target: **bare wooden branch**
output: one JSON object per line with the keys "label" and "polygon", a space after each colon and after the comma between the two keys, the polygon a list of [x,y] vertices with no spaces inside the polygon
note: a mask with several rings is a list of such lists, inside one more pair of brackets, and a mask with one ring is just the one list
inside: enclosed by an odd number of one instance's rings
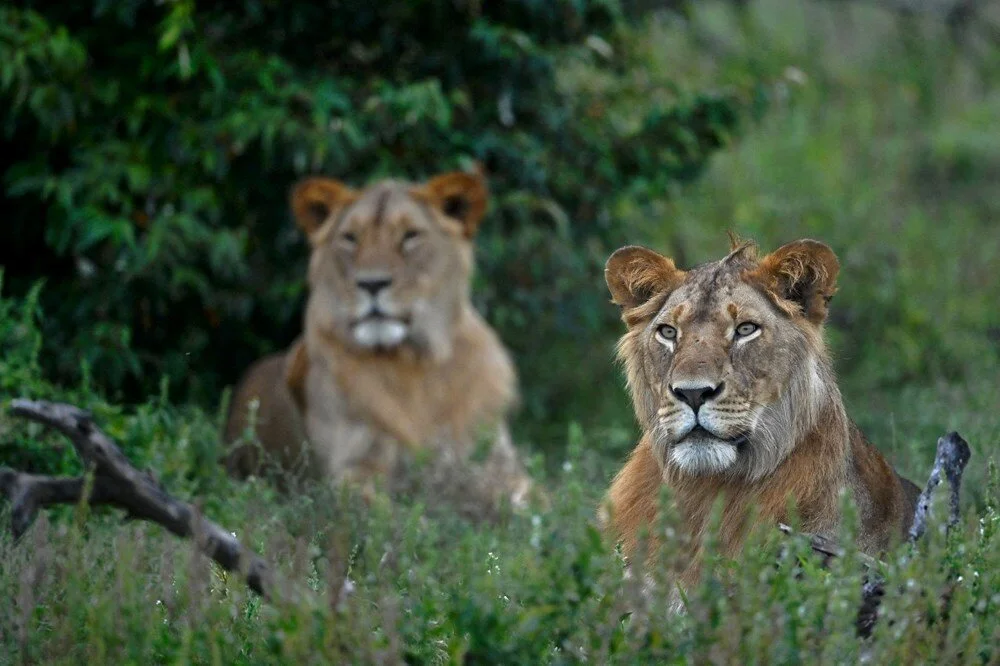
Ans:
{"label": "bare wooden branch", "polygon": [[[947,528],[950,529],[960,521],[960,486],[964,470],[971,456],[970,446],[958,433],[953,431],[938,439],[937,449],[934,464],[927,483],[920,495],[914,513],[914,518],[909,534],[909,541],[912,545],[924,534],[932,496],[940,482],[942,471],[950,483],[950,512]],[[881,599],[885,593],[885,581],[875,573],[871,572],[865,582],[862,591],[862,602],[856,621],[856,628],[860,636],[869,637],[876,623]]]}
{"label": "bare wooden branch", "polygon": [[[934,464],[927,483],[919,498],[915,508],[913,522],[909,532],[909,543],[914,543],[924,534],[932,496],[940,482],[942,473],[950,484],[950,512],[947,526],[949,530],[960,521],[960,487],[964,470],[971,456],[970,446],[956,431],[939,438]],[[881,600],[885,593],[885,582],[875,571],[879,563],[876,559],[863,554],[858,555],[869,571],[862,589],[862,600],[856,621],[856,628],[860,636],[869,637],[876,623]],[[843,556],[844,551],[831,540],[820,535],[802,535],[809,537],[812,550],[823,558],[823,564],[827,565],[832,558]],[[779,524],[779,530],[789,536],[793,534],[792,528],[784,524]]]}
{"label": "bare wooden branch", "polygon": [[66,435],[83,462],[94,473],[87,497],[83,497],[88,485],[83,477],[56,477],[27,474],[6,468],[0,469],[0,490],[12,505],[12,533],[18,537],[27,530],[39,510],[55,504],[73,504],[84,500],[94,505],[109,505],[126,511],[129,517],[159,524],[178,537],[194,539],[201,551],[228,571],[241,573],[250,589],[272,600],[277,592],[271,570],[265,561],[247,548],[231,533],[203,516],[192,505],[171,497],[152,476],[133,467],[114,442],[95,425],[89,413],[71,405],[40,401],[14,400],[11,409],[13,414],[41,423]]}
{"label": "bare wooden branch", "polygon": [[[845,552],[844,549],[837,545],[833,540],[821,535],[811,534],[802,534],[809,537],[811,549],[823,558],[824,567],[834,558],[844,556]],[[864,553],[856,553],[856,557],[868,568],[875,568],[879,563],[877,559]],[[784,535],[791,536],[795,534],[794,530],[789,526],[783,523],[779,523],[778,528]]]}
{"label": "bare wooden branch", "polygon": [[[27,474],[4,467],[0,469],[0,493],[7,497],[12,506],[12,521],[11,530],[15,538],[20,538],[32,524],[39,510],[52,505],[77,503],[85,490],[85,479],[81,477],[56,477]],[[88,502],[93,505],[112,504],[116,502],[117,496],[105,483],[96,487],[92,486]]]}
{"label": "bare wooden branch", "polygon": [[856,633],[863,638],[868,638],[871,634],[878,619],[880,605],[885,592],[885,583],[881,578],[871,577],[864,581],[862,588],[862,598],[855,621]]}
{"label": "bare wooden branch", "polygon": [[[824,563],[835,557],[839,557],[843,555],[843,549],[837,546],[832,540],[820,535],[814,535],[810,534],[811,546],[813,551],[820,555],[824,558]],[[778,523],[778,529],[787,536],[793,536],[795,533],[792,527],[783,523]]]}
{"label": "bare wooden branch", "polygon": [[960,520],[960,487],[963,473],[971,455],[969,444],[956,432],[952,432],[938,439],[936,458],[927,483],[918,500],[909,534],[910,541],[915,542],[926,530],[926,522],[933,493],[939,484],[943,473],[950,485],[950,513],[947,528],[953,527]]}

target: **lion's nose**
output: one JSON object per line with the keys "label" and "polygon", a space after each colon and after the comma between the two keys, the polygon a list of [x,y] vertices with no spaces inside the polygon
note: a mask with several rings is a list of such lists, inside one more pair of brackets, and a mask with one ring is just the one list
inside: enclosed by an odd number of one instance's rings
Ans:
{"label": "lion's nose", "polygon": [[684,385],[677,385],[671,386],[672,393],[682,402],[690,406],[696,414],[700,407],[706,402],[716,397],[722,393],[725,383],[721,383],[716,386],[705,385],[692,387]]}
{"label": "lion's nose", "polygon": [[382,277],[378,277],[376,278],[360,278],[356,280],[356,284],[359,289],[369,292],[374,297],[382,290],[390,286],[392,281],[390,278]]}

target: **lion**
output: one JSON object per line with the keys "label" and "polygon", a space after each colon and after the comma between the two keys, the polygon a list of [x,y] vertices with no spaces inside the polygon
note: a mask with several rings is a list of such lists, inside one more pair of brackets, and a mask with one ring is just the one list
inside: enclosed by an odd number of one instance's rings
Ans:
{"label": "lion", "polygon": [[302,336],[284,353],[267,356],[250,367],[236,388],[224,434],[226,442],[236,442],[252,423],[260,446],[238,446],[227,459],[227,468],[239,477],[260,472],[260,448],[286,472],[296,468],[334,483],[352,482],[371,492],[377,479],[392,479],[422,450],[446,460],[467,461],[481,446],[485,432],[487,448],[481,470],[484,485],[522,506],[531,484],[509,435],[506,418],[517,398],[515,367],[505,347],[472,305],[473,239],[486,210],[488,193],[483,175],[458,172],[439,175],[420,185],[385,179],[359,191],[330,178],[311,177],[295,185],[289,198],[295,221],[310,241],[309,290]]}
{"label": "lion", "polygon": [[[683,272],[670,259],[644,247],[628,246],[613,252],[606,265],[606,283],[628,329],[617,345],[642,437],[611,485],[599,517],[628,557],[635,556],[641,528],[655,523],[660,490],[665,483],[690,540],[684,550],[688,559],[678,581],[682,588],[698,580],[701,552],[714,504],[721,503],[718,543],[722,555],[737,557],[749,533],[757,527],[789,522],[790,500],[805,531],[829,537],[838,537],[841,520],[839,493],[848,491],[859,509],[858,548],[875,556],[906,534],[920,490],[896,472],[847,415],[824,341],[823,326],[840,267],[834,252],[822,242],[807,239],[793,242],[760,259],[753,243],[736,244],[725,258]],[[655,538],[650,540],[646,557],[656,552]]]}

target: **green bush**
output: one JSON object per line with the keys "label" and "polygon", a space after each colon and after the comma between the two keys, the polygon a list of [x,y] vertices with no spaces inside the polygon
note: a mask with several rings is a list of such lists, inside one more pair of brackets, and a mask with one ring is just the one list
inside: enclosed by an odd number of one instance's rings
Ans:
{"label": "green bush", "polygon": [[[590,372],[614,381],[608,365],[587,352],[594,344],[605,344],[615,315],[602,296],[601,267],[607,254],[629,235],[615,209],[621,201],[643,201],[698,173],[710,152],[721,145],[753,97],[731,93],[665,95],[662,82],[592,86],[594,75],[612,80],[628,68],[629,18],[615,0],[521,0],[501,3],[417,2],[131,2],[31,3],[0,8],[0,117],[6,161],[0,253],[10,293],[21,295],[44,276],[44,366],[51,376],[73,383],[83,360],[94,384],[129,402],[141,402],[167,376],[173,395],[215,404],[219,390],[256,357],[291,341],[300,329],[306,249],[289,219],[286,193],[295,179],[318,171],[356,184],[391,175],[417,178],[480,161],[490,174],[495,203],[479,242],[478,303],[516,354],[522,372],[526,413],[539,421],[570,413],[573,387]],[[593,74],[584,81],[558,76],[558,63],[573,63]],[[559,360],[543,356],[547,349],[561,349]]]}
{"label": "green bush", "polygon": [[171,404],[165,382],[155,397],[129,408],[109,403],[96,392],[85,364],[82,381],[72,386],[56,386],[44,376],[39,357],[44,347],[40,325],[45,319],[38,305],[40,283],[31,289],[27,298],[19,300],[6,299],[0,278],[0,399],[3,411],[0,415],[0,465],[31,472],[53,474],[78,474],[83,471],[71,446],[60,436],[25,421],[11,418],[6,412],[8,401],[13,398],[69,402],[92,412],[107,433],[117,440],[122,449],[137,466],[154,470],[157,476],[174,486],[190,492],[205,492],[224,473],[219,465],[218,416],[210,416],[196,407],[178,407]]}

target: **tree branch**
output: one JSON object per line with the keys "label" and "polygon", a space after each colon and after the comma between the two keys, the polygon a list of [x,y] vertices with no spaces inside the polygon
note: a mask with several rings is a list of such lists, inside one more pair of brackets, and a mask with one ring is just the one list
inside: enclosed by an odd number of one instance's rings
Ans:
{"label": "tree branch", "polygon": [[[972,453],[968,444],[956,431],[939,438],[934,464],[927,483],[917,502],[908,541],[913,544],[924,534],[931,501],[943,473],[950,485],[950,512],[947,526],[949,530],[960,521],[960,487],[963,473]],[[856,621],[856,627],[860,636],[869,637],[877,621],[879,607],[885,592],[885,581],[872,572],[863,585],[861,606]],[[843,556],[843,550],[832,541],[819,535],[808,535],[811,540],[811,549],[821,556],[825,566],[832,558]],[[862,554],[862,560],[871,572],[875,570],[878,560]],[[793,532],[789,525],[779,524],[779,530],[790,536]]]}
{"label": "tree branch", "polygon": [[911,544],[921,537],[926,530],[926,523],[932,496],[940,481],[943,472],[950,485],[950,513],[947,525],[949,529],[959,522],[960,516],[960,487],[963,473],[972,453],[967,442],[956,432],[952,432],[938,439],[937,451],[933,467],[927,483],[918,500],[909,534]]}
{"label": "tree branch", "polygon": [[88,485],[83,477],[55,477],[34,475],[0,467],[0,490],[12,505],[12,531],[16,538],[23,535],[40,509],[57,504],[74,504],[84,500],[93,505],[106,505],[125,510],[129,517],[159,524],[178,537],[194,539],[200,550],[228,571],[241,573],[250,589],[272,600],[277,592],[272,572],[264,560],[248,549],[228,531],[204,517],[193,506],[169,495],[152,476],[133,467],[114,442],[95,425],[89,413],[71,405],[40,401],[14,400],[11,409],[12,414],[41,423],[66,435],[86,467],[93,470],[93,478],[88,495],[84,497]]}

